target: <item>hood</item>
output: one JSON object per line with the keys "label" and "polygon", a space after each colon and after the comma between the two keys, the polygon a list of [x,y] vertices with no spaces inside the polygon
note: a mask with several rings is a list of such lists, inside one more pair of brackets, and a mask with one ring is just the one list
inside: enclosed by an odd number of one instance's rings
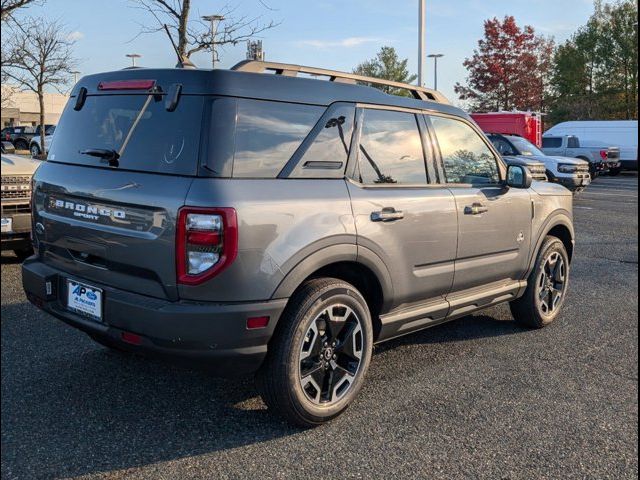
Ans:
{"label": "hood", "polygon": [[505,156],[503,157],[506,163],[510,165],[518,165],[530,167],[533,166],[544,166],[544,162],[533,156],[525,156],[522,155],[518,156]]}
{"label": "hood", "polygon": [[534,155],[532,156],[527,156],[526,158],[534,159],[538,161],[543,163],[551,161],[558,163],[574,165],[581,165],[585,164],[589,165],[587,161],[575,158],[570,157],[554,156],[544,156]]}
{"label": "hood", "polygon": [[572,196],[572,192],[560,184],[548,182],[533,182],[531,189],[541,196]]}
{"label": "hood", "polygon": [[31,159],[31,158],[15,155],[3,155],[1,157],[1,171],[2,175],[32,175],[41,163],[41,161]]}

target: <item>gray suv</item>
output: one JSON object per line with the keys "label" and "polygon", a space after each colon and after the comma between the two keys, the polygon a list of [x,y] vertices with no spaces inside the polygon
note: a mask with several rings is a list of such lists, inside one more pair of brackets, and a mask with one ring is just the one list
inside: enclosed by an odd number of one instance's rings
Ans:
{"label": "gray suv", "polygon": [[[84,77],[74,88],[45,162],[35,174],[33,201],[34,255],[23,264],[23,285],[30,302],[110,348],[163,355],[206,364],[222,376],[254,373],[267,407],[306,427],[323,423],[343,412],[361,389],[374,344],[458,318],[499,303],[509,302],[516,322],[539,329],[556,319],[565,301],[574,242],[571,193],[559,185],[532,181],[530,172],[520,165],[506,167],[496,150],[465,112],[450,105],[438,91],[310,67],[249,61],[228,70],[146,69],[126,70]],[[412,98],[390,95],[365,83],[409,91]]]}

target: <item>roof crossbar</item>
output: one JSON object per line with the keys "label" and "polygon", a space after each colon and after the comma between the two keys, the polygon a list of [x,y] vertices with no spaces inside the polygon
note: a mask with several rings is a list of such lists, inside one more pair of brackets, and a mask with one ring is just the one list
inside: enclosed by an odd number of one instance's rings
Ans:
{"label": "roof crossbar", "polygon": [[449,104],[448,99],[438,91],[414,85],[355,74],[319,68],[273,62],[267,62],[251,60],[246,60],[240,62],[231,68],[231,70],[238,71],[256,73],[263,73],[267,71],[272,71],[279,75],[294,77],[301,73],[317,76],[329,77],[329,80],[334,82],[356,84],[359,82],[377,85],[382,85],[409,91],[414,98],[421,100],[432,101],[440,103]]}

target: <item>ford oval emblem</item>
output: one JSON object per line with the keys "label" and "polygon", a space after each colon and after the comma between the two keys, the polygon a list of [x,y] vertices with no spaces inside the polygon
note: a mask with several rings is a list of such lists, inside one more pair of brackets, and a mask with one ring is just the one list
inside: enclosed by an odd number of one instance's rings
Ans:
{"label": "ford oval emblem", "polygon": [[45,232],[45,228],[43,224],[39,222],[37,222],[35,226],[36,233],[39,235],[43,235]]}

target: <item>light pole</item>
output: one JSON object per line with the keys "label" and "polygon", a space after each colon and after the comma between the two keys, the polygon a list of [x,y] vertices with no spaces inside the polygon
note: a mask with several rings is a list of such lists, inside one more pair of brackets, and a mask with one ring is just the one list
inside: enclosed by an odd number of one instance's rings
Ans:
{"label": "light pole", "polygon": [[132,67],[135,67],[136,65],[136,60],[137,58],[141,58],[141,55],[136,53],[132,53],[124,55],[132,60]]}
{"label": "light pole", "polygon": [[418,85],[422,87],[425,82],[425,68],[424,64],[425,46],[425,33],[426,11],[426,7],[425,0],[419,0],[419,30],[418,34],[419,38],[418,45]]}
{"label": "light pole", "polygon": [[201,16],[202,20],[211,22],[211,40],[212,62],[212,69],[215,69],[216,56],[215,51],[215,37],[217,33],[217,29],[219,25],[219,23],[226,19],[221,15],[209,15],[207,16]]}
{"label": "light pole", "polygon": [[438,59],[444,56],[444,54],[432,54],[428,55],[428,58],[433,58],[434,60],[434,89],[437,90],[438,88],[438,69],[437,71],[438,63]]}

